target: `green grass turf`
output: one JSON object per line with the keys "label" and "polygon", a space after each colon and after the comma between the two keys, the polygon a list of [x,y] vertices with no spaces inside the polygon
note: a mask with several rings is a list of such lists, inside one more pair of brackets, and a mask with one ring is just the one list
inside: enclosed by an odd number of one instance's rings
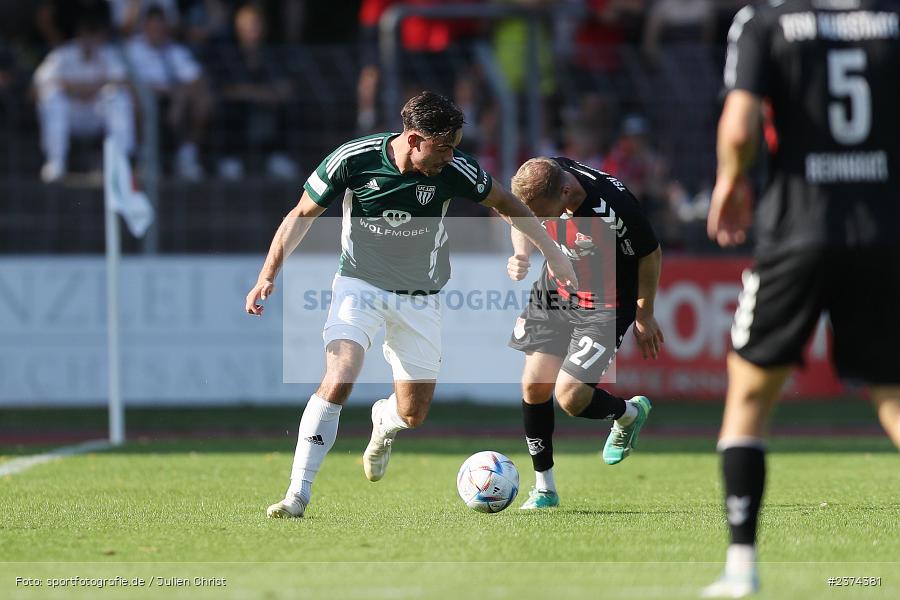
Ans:
{"label": "green grass turf", "polygon": [[[137,442],[118,450],[71,457],[0,480],[0,561],[0,598],[474,598],[691,598],[720,571],[726,541],[716,456],[710,439],[654,439],[648,435],[636,454],[617,467],[604,466],[598,457],[599,441],[558,439],[556,475],[562,500],[561,509],[535,514],[516,510],[533,480],[529,458],[516,438],[430,438],[400,435],[387,477],[375,485],[364,480],[360,457],[365,438],[340,439],[326,460],[306,519],[283,521],[265,520],[264,509],[283,494],[294,444],[291,439]],[[762,522],[763,598],[900,598],[900,550],[900,459],[886,438],[793,439],[775,440],[769,464],[769,485]],[[510,509],[494,516],[467,510],[455,493],[455,474],[464,457],[487,448],[508,454],[523,472],[521,496]],[[48,588],[48,577],[184,577],[191,587]],[[882,576],[880,588],[828,588],[827,576]],[[227,587],[195,587],[192,577],[226,577]],[[16,586],[16,577],[41,577],[41,587]]]}

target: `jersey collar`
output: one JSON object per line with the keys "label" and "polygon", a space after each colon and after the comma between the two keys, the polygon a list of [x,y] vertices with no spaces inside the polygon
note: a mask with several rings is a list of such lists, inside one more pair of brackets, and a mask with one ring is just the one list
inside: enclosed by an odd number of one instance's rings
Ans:
{"label": "jersey collar", "polygon": [[398,137],[403,132],[393,132],[386,135],[382,143],[381,150],[383,164],[385,168],[397,174],[401,174],[397,166],[390,158],[388,152],[388,146],[392,140]]}

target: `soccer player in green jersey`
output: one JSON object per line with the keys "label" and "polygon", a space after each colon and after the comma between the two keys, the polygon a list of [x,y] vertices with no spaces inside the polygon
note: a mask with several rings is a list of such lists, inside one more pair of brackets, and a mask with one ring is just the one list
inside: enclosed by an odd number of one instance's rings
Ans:
{"label": "soccer player in green jersey", "polygon": [[261,302],[273,293],[275,279],[286,257],[297,247],[312,223],[338,197],[343,202],[342,251],[333,286],[333,299],[323,333],[327,366],[319,387],[309,400],[301,418],[290,483],[285,498],[267,508],[269,518],[302,517],[310,500],[312,482],[336,437],[341,407],[346,401],[377,331],[385,326],[384,355],[393,371],[394,393],[374,403],[372,410],[373,433],[362,460],[367,479],[378,482],[385,473],[395,435],[401,430],[419,426],[427,416],[441,361],[439,292],[450,276],[446,229],[442,222],[451,198],[466,198],[491,207],[532,241],[547,259],[548,265],[558,279],[577,288],[577,278],[570,262],[524,204],[504,189],[470,157],[457,150],[462,137],[463,113],[451,101],[435,93],[423,92],[410,99],[402,109],[402,133],[380,133],[347,142],[326,157],[308,179],[298,205],[290,211],[276,233],[257,282],[246,298],[246,311],[254,316],[263,314]]}

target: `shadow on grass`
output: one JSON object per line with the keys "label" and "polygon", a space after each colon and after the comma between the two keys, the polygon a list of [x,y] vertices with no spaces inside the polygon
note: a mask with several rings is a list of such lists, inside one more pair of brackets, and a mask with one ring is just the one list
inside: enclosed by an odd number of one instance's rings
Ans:
{"label": "shadow on grass", "polygon": [[674,515],[679,514],[692,515],[696,515],[696,511],[686,510],[613,510],[591,509],[561,509],[560,512],[573,515],[596,516],[633,515],[641,516],[652,515]]}

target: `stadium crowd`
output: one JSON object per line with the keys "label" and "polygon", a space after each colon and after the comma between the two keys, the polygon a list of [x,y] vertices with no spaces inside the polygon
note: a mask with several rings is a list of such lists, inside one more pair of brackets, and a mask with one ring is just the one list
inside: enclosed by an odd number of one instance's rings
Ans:
{"label": "stadium crowd", "polygon": [[[499,172],[499,111],[471,49],[478,43],[490,45],[508,87],[524,103],[527,77],[538,77],[543,119],[538,148],[523,143],[516,159],[561,153],[620,177],[640,197],[667,248],[690,248],[703,243],[703,225],[713,174],[713,135],[725,34],[741,0],[359,0],[338,3],[313,0],[47,0],[26,4],[0,0],[0,109],[6,129],[30,128],[38,139],[42,165],[36,174],[46,183],[62,182],[70,170],[97,168],[101,133],[107,132],[136,160],[140,152],[143,113],[136,87],[147,89],[157,101],[164,175],[196,183],[210,178],[238,180],[250,175],[299,181],[312,157],[327,153],[335,140],[392,127],[382,114],[379,91],[384,82],[378,49],[378,20],[392,5],[515,4],[545,10],[539,42],[540,74],[527,73],[523,59],[528,30],[524,18],[450,20],[414,17],[403,20],[400,30],[402,94],[429,87],[453,97],[468,116],[463,150],[474,154],[487,170]],[[316,63],[301,72],[292,67],[306,47],[344,46],[340,69],[352,71],[355,114],[317,121],[306,116],[298,98],[320,93],[311,72],[326,80],[337,76]],[[69,151],[73,142],[92,151],[75,155]],[[329,136],[310,128],[310,124],[333,128]]]}

